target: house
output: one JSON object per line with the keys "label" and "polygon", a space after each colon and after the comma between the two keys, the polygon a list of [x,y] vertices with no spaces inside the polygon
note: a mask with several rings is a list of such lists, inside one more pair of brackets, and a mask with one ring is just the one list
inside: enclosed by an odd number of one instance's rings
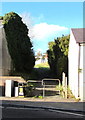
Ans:
{"label": "house", "polygon": [[82,100],[80,101],[85,101],[85,92],[84,94],[85,88],[85,52],[84,54],[85,46],[85,28],[80,28],[78,29],[71,29],[70,37],[69,50],[69,57],[68,55],[69,59],[68,57],[69,61],[69,86],[73,94],[76,98],[80,98]]}
{"label": "house", "polygon": [[42,53],[44,54],[36,55],[35,57],[36,61],[35,64],[38,65],[36,64],[47,63],[48,62],[48,58],[47,53]]}

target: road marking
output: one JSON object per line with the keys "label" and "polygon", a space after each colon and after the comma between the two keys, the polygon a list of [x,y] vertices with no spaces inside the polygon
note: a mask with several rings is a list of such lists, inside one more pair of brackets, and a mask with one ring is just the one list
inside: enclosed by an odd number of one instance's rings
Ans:
{"label": "road marking", "polygon": [[74,115],[84,117],[85,115],[81,114],[80,114],[69,112],[65,111],[67,112],[57,110],[53,110],[49,109],[49,111],[57,112],[61,113]]}
{"label": "road marking", "polygon": [[[75,116],[81,116],[81,117],[84,117],[85,115],[82,114],[74,113],[73,112],[67,112],[67,111],[64,112],[64,111],[59,111],[59,110],[52,110],[52,109],[48,109],[48,111],[52,111],[52,112],[59,112],[59,113],[63,113],[63,114],[71,114],[71,115],[75,115]],[[25,107],[20,107],[18,108],[18,107],[6,107],[6,109],[22,109],[23,110],[24,109],[25,110],[26,109],[27,110],[28,109],[28,110],[33,110],[34,111],[35,110],[35,111],[37,110],[40,111],[40,110],[45,110],[45,109],[38,109],[38,108],[34,108],[34,109],[33,108],[25,108]],[[5,108],[3,106],[0,106],[1,108]],[[47,110],[47,109],[46,110]]]}
{"label": "road marking", "polygon": [[[31,108],[19,107],[6,107],[6,109],[20,109],[24,110],[22,109],[26,110],[24,109],[28,110],[26,109],[31,110],[36,110],[34,111],[39,110],[37,111],[41,110],[37,108]],[[43,110],[45,109],[40,109]]]}
{"label": "road marking", "polygon": [[2,106],[0,106],[0,108],[5,108]]}
{"label": "road marking", "polygon": [[19,109],[16,107],[4,107],[7,109]]}

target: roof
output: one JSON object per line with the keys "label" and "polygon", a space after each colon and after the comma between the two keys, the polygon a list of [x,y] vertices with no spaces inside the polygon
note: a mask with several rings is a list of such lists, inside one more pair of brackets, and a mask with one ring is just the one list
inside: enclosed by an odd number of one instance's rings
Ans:
{"label": "roof", "polygon": [[85,28],[78,28],[76,29],[71,29],[77,43],[85,43]]}

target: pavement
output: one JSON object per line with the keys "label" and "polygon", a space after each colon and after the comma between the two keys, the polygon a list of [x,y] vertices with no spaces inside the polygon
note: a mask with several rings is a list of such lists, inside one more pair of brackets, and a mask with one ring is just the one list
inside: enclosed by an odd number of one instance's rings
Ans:
{"label": "pavement", "polygon": [[55,96],[56,97],[51,96],[50,97],[46,97],[42,99],[38,98],[24,98],[16,97],[18,98],[12,97],[11,98],[5,97],[0,97],[0,104],[4,106],[18,107],[33,108],[47,109],[58,110],[64,111],[79,112],[83,112],[85,115],[85,102],[80,102],[79,100],[79,102],[74,99],[70,98],[72,99],[67,99]]}

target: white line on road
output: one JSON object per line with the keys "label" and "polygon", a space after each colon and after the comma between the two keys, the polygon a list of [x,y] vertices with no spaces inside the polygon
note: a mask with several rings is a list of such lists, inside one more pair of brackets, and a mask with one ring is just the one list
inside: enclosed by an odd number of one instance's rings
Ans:
{"label": "white line on road", "polygon": [[57,112],[65,114],[69,114],[79,116],[84,117],[85,115],[81,114],[74,113],[65,111],[64,113],[64,111],[54,110],[49,109],[49,111]]}
{"label": "white line on road", "polygon": [[16,107],[6,107],[6,109],[19,109]]}
{"label": "white line on road", "polygon": [[[57,110],[48,109],[49,113],[50,111],[55,112],[59,112],[60,113],[73,115],[78,116],[85,117],[85,115],[81,114],[73,113],[74,112],[70,112],[64,111],[66,112]],[[27,108],[21,107],[17,108],[19,107],[6,107],[6,109],[17,109],[28,110],[26,109],[31,110],[35,111],[33,110],[37,111],[35,110],[41,111],[39,110],[44,110],[46,109],[42,109],[34,108],[36,109],[31,108]],[[1,106],[0,106],[0,107],[5,108]]]}
{"label": "white line on road", "polygon": [[[34,111],[39,110],[37,111],[41,110],[37,108],[32,109],[34,108],[30,108],[18,107],[6,107],[6,109],[16,109],[29,110],[34,110],[32,111],[36,110]],[[40,109],[43,110],[45,109]]]}
{"label": "white line on road", "polygon": [[5,108],[2,106],[0,106],[0,108]]}

